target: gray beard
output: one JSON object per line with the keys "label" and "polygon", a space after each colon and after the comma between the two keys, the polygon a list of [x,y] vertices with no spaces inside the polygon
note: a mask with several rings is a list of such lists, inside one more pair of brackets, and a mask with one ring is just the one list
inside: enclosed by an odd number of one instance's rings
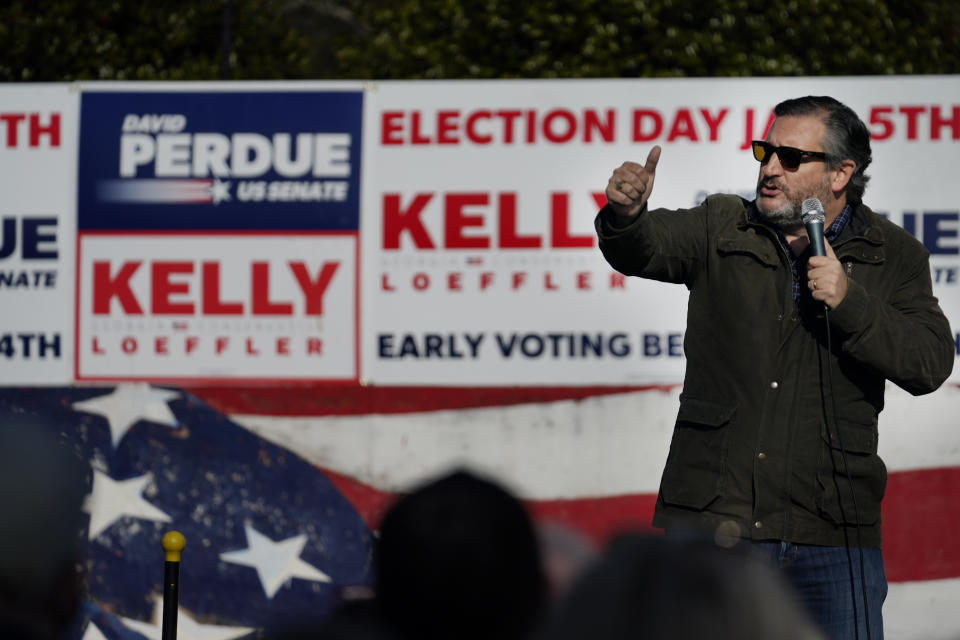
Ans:
{"label": "gray beard", "polygon": [[776,210],[767,212],[757,206],[758,214],[763,221],[777,229],[783,231],[787,231],[795,229],[802,226],[801,209],[798,205],[791,202]]}
{"label": "gray beard", "polygon": [[[820,186],[820,193],[811,193],[799,198],[793,198],[793,192],[780,187],[787,197],[787,202],[779,208],[773,211],[765,211],[758,206],[756,207],[761,219],[778,230],[787,232],[795,230],[803,226],[801,206],[802,201],[809,197],[818,197],[824,205],[828,202],[829,189],[828,191],[829,179],[825,173]],[[757,198],[759,199],[760,184],[757,186]]]}

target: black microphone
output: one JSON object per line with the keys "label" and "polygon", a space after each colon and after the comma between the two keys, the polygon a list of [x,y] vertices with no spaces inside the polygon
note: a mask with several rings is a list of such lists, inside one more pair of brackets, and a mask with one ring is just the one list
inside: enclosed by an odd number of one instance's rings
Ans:
{"label": "black microphone", "polygon": [[819,199],[815,198],[810,198],[803,201],[801,207],[801,215],[802,221],[806,229],[812,250],[812,254],[816,256],[826,256],[824,241],[823,230],[825,216],[822,205]]}

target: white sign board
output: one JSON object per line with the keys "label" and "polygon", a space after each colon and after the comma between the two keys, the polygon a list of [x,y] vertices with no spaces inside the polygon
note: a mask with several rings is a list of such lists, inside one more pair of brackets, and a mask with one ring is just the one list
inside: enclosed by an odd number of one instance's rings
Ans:
{"label": "white sign board", "polygon": [[653,145],[663,146],[651,206],[678,208],[694,206],[715,191],[753,196],[758,170],[748,142],[765,136],[774,106],[783,99],[809,94],[832,95],[853,108],[872,130],[874,159],[865,203],[913,231],[931,251],[936,292],[954,325],[960,324],[957,230],[960,210],[953,185],[960,152],[960,78],[905,78],[676,79],[532,81],[383,82],[368,91],[365,101],[365,163],[362,210],[362,376],[379,384],[555,385],[645,383],[682,380],[686,293],[683,287],[621,277],[608,268],[597,248],[592,225],[610,175],[624,160],[643,162]]}
{"label": "white sign board", "polygon": [[0,272],[0,385],[67,384],[72,380],[74,276],[76,212],[77,119],[80,97],[65,84],[39,85],[4,87],[0,99]]}

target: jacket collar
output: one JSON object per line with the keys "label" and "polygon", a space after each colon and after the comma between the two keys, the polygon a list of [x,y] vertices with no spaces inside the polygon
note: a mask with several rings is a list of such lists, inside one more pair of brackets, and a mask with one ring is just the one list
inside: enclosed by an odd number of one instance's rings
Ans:
{"label": "jacket collar", "polygon": [[881,225],[877,224],[879,216],[861,202],[855,205],[850,222],[839,235],[836,245],[855,238],[862,239],[875,246],[883,246],[886,241]]}

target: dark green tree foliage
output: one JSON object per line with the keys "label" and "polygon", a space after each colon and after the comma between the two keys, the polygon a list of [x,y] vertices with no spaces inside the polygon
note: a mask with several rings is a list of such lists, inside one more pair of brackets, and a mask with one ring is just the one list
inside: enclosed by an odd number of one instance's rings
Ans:
{"label": "dark green tree foliage", "polygon": [[227,77],[231,79],[385,79],[840,75],[960,73],[960,7],[955,0],[531,0],[165,0],[144,3],[116,0],[10,0],[0,8],[0,80],[13,81],[216,79],[221,77],[223,27],[227,25]]}
{"label": "dark green tree foliage", "polygon": [[960,69],[960,6],[955,0],[933,1],[879,0],[709,0],[541,0],[526,3],[514,0],[365,2],[356,0],[354,8],[359,18],[369,26],[370,36],[341,48],[341,64],[363,78],[457,78],[830,75],[957,73]]}
{"label": "dark green tree foliage", "polygon": [[223,10],[227,5],[229,79],[287,79],[324,78],[336,63],[330,38],[343,35],[352,28],[342,19],[351,17],[333,3],[281,0],[155,0],[149,3],[120,0],[14,0],[5,7],[0,2],[0,81],[133,80],[209,80],[221,78]]}

